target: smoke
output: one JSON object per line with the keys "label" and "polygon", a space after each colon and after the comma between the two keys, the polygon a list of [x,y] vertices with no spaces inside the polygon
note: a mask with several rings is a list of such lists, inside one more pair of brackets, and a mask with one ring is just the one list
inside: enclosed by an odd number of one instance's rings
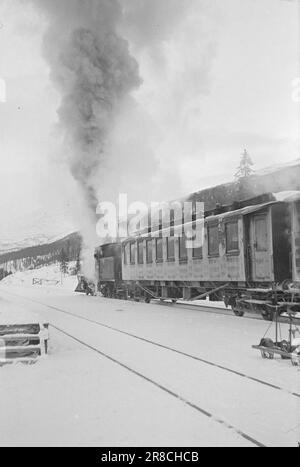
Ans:
{"label": "smoke", "polygon": [[114,0],[34,0],[46,15],[48,23],[48,28],[44,41],[44,53],[51,70],[51,77],[61,96],[61,103],[58,111],[59,125],[65,140],[66,161],[84,200],[83,207],[88,210],[84,225],[82,226],[85,256],[94,257],[91,253],[95,245],[96,229],[96,209],[98,202],[97,185],[102,183],[96,179],[100,167],[105,165],[107,156],[106,147],[109,135],[123,102],[130,93],[141,84],[137,61],[130,55],[128,43],[118,35],[117,25],[122,13],[119,3]]}
{"label": "smoke", "polygon": [[193,131],[198,134],[198,128],[189,130],[189,123],[201,105],[202,96],[207,93],[212,57],[211,41],[204,26],[209,0],[95,0],[31,0],[44,15],[48,25],[44,40],[44,55],[49,65],[52,80],[61,95],[61,103],[58,111],[59,127],[64,138],[64,159],[78,185],[78,214],[85,247],[83,255],[87,266],[84,273],[91,276],[93,252],[96,242],[96,207],[99,201],[116,200],[119,192],[129,193],[134,200],[149,201],[158,198],[167,198],[179,188],[181,180],[174,159],[184,158],[186,154],[179,152],[193,137]]}

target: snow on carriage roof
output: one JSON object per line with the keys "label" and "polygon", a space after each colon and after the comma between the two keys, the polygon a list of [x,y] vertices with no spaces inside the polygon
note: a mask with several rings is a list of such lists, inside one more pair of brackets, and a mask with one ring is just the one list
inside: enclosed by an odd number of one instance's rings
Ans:
{"label": "snow on carriage roof", "polygon": [[[216,221],[240,216],[244,216],[256,212],[258,212],[270,206],[275,205],[277,200],[257,205],[248,206],[234,211],[230,211],[219,214],[209,216],[205,218],[197,219],[196,223],[216,222]],[[148,238],[156,234],[160,234],[169,233],[171,227],[168,227],[161,230],[156,230],[151,232],[144,232],[142,233],[138,232],[127,238],[123,242],[124,244],[129,243],[137,238]],[[182,232],[182,223],[173,226],[174,233]],[[193,225],[193,221],[185,222],[184,226]]]}
{"label": "snow on carriage roof", "polygon": [[260,211],[276,203],[276,201],[271,201],[269,202],[256,205],[253,205],[238,209],[237,210],[229,211],[219,214],[209,216],[204,220],[211,221],[212,221],[220,219],[230,218],[231,217],[244,216]]}
{"label": "snow on carriage roof", "polygon": [[[200,219],[196,222],[215,222],[215,221],[233,218],[233,217],[244,216],[257,212],[261,211],[277,203],[284,202],[288,203],[298,201],[300,200],[300,191],[285,191],[283,192],[273,193],[274,200],[259,204],[247,206],[239,209],[225,212],[218,214],[213,214],[208,216],[204,219]],[[160,233],[169,232],[169,227],[160,230],[156,230],[151,232],[137,232],[127,238],[122,242],[125,243],[135,240],[137,237],[142,238],[148,238],[152,235],[156,233]],[[173,227],[175,232],[179,230],[180,231],[182,227],[182,224],[178,224]],[[184,223],[187,225],[191,225],[194,223],[192,221]]]}
{"label": "snow on carriage roof", "polygon": [[261,176],[271,174],[275,172],[281,171],[292,167],[296,167],[300,165],[300,158],[298,158],[298,159],[287,162],[272,165],[255,171],[255,175],[257,175]]}
{"label": "snow on carriage roof", "polygon": [[274,201],[269,201],[269,202],[256,205],[251,205],[234,211],[230,211],[216,215],[213,215],[206,218],[206,220],[210,220],[223,218],[227,218],[237,216],[244,216],[256,212],[260,211],[268,207],[280,202],[286,202],[288,203],[298,201],[300,200],[300,191],[284,191],[286,192],[273,193]]}
{"label": "snow on carriage roof", "polygon": [[282,191],[284,192],[273,193],[273,195],[278,202],[291,202],[300,200],[300,191]]}

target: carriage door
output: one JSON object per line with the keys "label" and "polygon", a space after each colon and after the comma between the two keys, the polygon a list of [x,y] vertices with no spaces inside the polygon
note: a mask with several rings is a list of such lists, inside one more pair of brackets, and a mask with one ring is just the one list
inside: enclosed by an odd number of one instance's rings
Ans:
{"label": "carriage door", "polygon": [[255,215],[251,220],[250,229],[250,250],[251,272],[251,281],[267,281],[272,280],[272,253],[270,249],[271,243],[271,233],[269,227],[269,219],[268,214]]}

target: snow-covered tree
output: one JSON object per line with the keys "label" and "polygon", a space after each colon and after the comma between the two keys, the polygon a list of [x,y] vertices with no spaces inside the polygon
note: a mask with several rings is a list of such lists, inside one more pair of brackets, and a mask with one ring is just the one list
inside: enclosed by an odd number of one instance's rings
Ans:
{"label": "snow-covered tree", "polygon": [[69,263],[69,259],[64,249],[61,250],[60,259],[60,269],[63,274],[67,274],[68,272]]}
{"label": "snow-covered tree", "polygon": [[76,263],[75,267],[75,271],[76,275],[80,274],[81,270],[81,267],[80,254],[78,254]]}
{"label": "snow-covered tree", "polygon": [[248,178],[250,176],[254,173],[253,166],[254,165],[252,160],[249,154],[246,149],[245,149],[241,157],[240,165],[239,166],[237,171],[235,175],[236,180],[238,181],[242,179]]}

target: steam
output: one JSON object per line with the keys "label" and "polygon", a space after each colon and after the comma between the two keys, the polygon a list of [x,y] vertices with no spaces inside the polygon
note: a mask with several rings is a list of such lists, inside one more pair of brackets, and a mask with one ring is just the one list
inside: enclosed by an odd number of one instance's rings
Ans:
{"label": "steam", "polygon": [[[120,4],[114,0],[35,0],[47,15],[49,26],[44,42],[45,55],[50,67],[52,79],[61,94],[61,104],[58,112],[60,128],[63,132],[67,154],[66,159],[73,177],[77,182],[89,214],[86,225],[81,228],[83,232],[85,264],[89,263],[86,258],[92,258],[96,240],[96,209],[98,202],[97,188],[101,180],[95,180],[100,168],[106,162],[106,145],[111,129],[126,97],[141,84],[137,62],[129,53],[128,43],[117,34],[117,24],[121,14]],[[91,271],[84,271],[90,276]]]}
{"label": "steam", "polygon": [[[58,110],[59,126],[64,136],[65,159],[78,187],[80,210],[78,214],[85,246],[83,254],[86,275],[92,276],[94,248],[99,241],[96,237],[96,207],[99,201],[116,201],[119,192],[127,193],[135,201],[163,200],[179,195],[180,173],[179,161],[189,156],[184,149],[199,131],[198,127],[191,129],[190,121],[201,107],[203,95],[208,92],[213,51],[207,34],[205,13],[210,0],[31,0],[46,17],[48,27],[44,40],[44,53],[50,68],[52,80],[61,95],[61,103]],[[199,41],[199,30],[202,30],[203,40]],[[141,74],[145,83],[141,88]],[[177,160],[174,165],[174,154]]]}
{"label": "steam", "polygon": [[94,187],[93,177],[104,158],[106,141],[116,113],[123,98],[135,87],[139,85],[138,68],[136,62],[130,57],[127,44],[112,31],[108,30],[104,35],[97,34],[85,28],[73,31],[69,44],[61,55],[61,73],[55,78],[62,90],[63,98],[59,114],[61,123],[65,129],[71,151],[70,164],[71,172],[84,191],[89,207],[95,211],[97,203],[97,198]]}

